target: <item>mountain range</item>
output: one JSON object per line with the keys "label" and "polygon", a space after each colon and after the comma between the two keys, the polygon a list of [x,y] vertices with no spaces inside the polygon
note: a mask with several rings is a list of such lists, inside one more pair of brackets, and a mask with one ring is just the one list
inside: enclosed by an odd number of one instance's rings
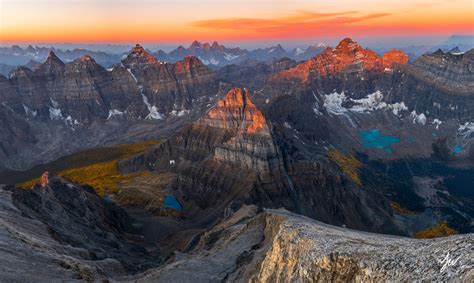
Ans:
{"label": "mountain range", "polygon": [[[173,51],[152,53],[137,44],[118,62],[105,68],[91,55],[83,55],[66,63],[52,50],[43,62],[30,68],[20,67],[0,78],[0,171],[0,183],[10,184],[1,189],[0,202],[12,219],[38,220],[38,230],[50,231],[37,236],[45,245],[34,253],[37,262],[57,262],[48,267],[53,274],[62,274],[57,270],[68,269],[66,277],[77,276],[87,281],[112,277],[127,280],[165,280],[184,276],[190,267],[204,282],[212,274],[221,281],[268,280],[279,278],[308,279],[307,274],[316,274],[318,279],[363,280],[402,280],[417,278],[441,280],[473,276],[469,268],[450,273],[436,273],[436,262],[420,274],[420,260],[437,256],[429,243],[460,255],[462,247],[471,252],[474,212],[474,197],[471,186],[474,182],[474,48],[465,52],[436,50],[412,61],[402,50],[394,49],[379,54],[346,37],[335,47],[318,46],[289,53],[279,46],[251,51],[195,42],[187,49],[180,47]],[[413,237],[427,237],[472,233],[429,241],[384,236],[367,232]],[[334,238],[360,243],[338,251]],[[29,236],[34,228],[20,227],[11,220],[7,226]],[[21,245],[10,261],[4,259],[1,266],[10,266],[27,246]],[[375,245],[394,256],[370,257]],[[50,237],[57,238],[62,245],[70,245],[79,250],[59,249]],[[15,245],[20,240],[17,235],[0,235]],[[463,266],[473,265],[470,252],[461,259]],[[43,171],[51,171],[43,185],[37,181]],[[418,244],[420,248],[415,261],[401,254],[412,254]],[[411,270],[397,266],[398,262],[415,269]],[[322,252],[322,242],[327,244],[328,253]],[[147,140],[159,140],[151,143],[135,144]],[[57,220],[64,213],[65,221]],[[78,235],[89,240],[81,242]]]}
{"label": "mountain range", "polygon": [[[329,45],[320,43],[303,48],[298,47],[290,50],[284,48],[279,44],[270,47],[247,50],[239,47],[229,48],[216,42],[210,43],[202,43],[194,40],[188,48],[180,46],[168,52],[162,50],[154,51],[146,50],[160,61],[172,63],[182,60],[189,55],[198,57],[204,64],[212,68],[216,68],[236,64],[252,65],[271,60],[287,58],[297,61],[303,61],[315,56],[323,51]],[[118,46],[114,48],[110,46],[96,47],[88,50],[86,45],[80,48],[68,49],[30,45],[23,47],[13,45],[9,47],[0,47],[0,73],[7,77],[10,71],[19,66],[33,67],[46,59],[51,50],[64,62],[70,62],[87,54],[95,59],[97,63],[107,68],[120,62],[127,53],[120,52],[125,46]],[[440,49],[446,52],[457,53],[464,52],[474,47],[474,41],[471,36],[453,35],[445,42],[435,45],[420,45],[402,46],[398,48],[406,53],[411,61],[426,53],[430,53]],[[385,47],[378,47],[374,49],[378,54],[382,54],[389,50]]]}

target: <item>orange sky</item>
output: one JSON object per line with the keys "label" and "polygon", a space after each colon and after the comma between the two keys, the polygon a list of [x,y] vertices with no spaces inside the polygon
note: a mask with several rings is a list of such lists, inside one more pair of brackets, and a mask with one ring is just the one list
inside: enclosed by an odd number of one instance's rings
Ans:
{"label": "orange sky", "polygon": [[363,0],[320,0],[316,1],[302,0],[115,0],[0,0],[0,43],[53,42],[112,43],[149,42],[182,42],[196,39],[204,41],[221,40],[282,40],[305,39],[318,37],[373,36],[401,36],[424,35],[474,34],[474,0],[387,0],[383,1]]}

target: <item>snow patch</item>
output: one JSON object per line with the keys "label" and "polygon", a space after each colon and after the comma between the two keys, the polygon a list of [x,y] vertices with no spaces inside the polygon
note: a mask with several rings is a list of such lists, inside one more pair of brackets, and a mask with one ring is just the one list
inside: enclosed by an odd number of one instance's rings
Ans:
{"label": "snow patch", "polygon": [[322,115],[322,113],[319,109],[320,105],[319,107],[319,101],[320,101],[318,97],[317,96],[314,91],[312,93],[315,99],[315,103],[313,109],[314,113],[317,115]]}
{"label": "snow patch", "polygon": [[291,125],[287,122],[285,121],[283,125],[285,128],[292,129]]}
{"label": "snow patch", "polygon": [[339,93],[335,92],[328,95],[325,95],[325,97],[323,105],[327,110],[330,113],[337,115],[344,115],[347,111],[347,109],[342,106],[342,103],[346,101],[346,97],[343,92]]}
{"label": "snow patch", "polygon": [[159,113],[157,108],[155,105],[151,105],[151,103],[149,103],[148,99],[144,93],[142,85],[138,85],[138,81],[137,79],[131,70],[132,69],[127,69],[127,70],[130,74],[137,84],[139,90],[142,97],[143,101],[147,108],[149,112],[145,119],[156,120],[160,120],[164,118],[162,114]]}
{"label": "snow patch", "polygon": [[460,125],[459,129],[458,127],[457,135],[461,136],[467,139],[471,137],[474,133],[474,122],[467,122],[463,125]]}
{"label": "snow patch", "polygon": [[440,128],[439,127],[439,125],[443,124],[441,123],[443,122],[438,119],[434,119],[431,123],[432,125],[436,125],[436,129]]}
{"label": "snow patch", "polygon": [[50,98],[51,104],[53,108],[59,108],[59,103],[52,98]]}
{"label": "snow patch", "polygon": [[52,120],[62,120],[65,118],[62,116],[61,109],[52,107],[51,107],[49,108],[50,118]]}
{"label": "snow patch", "polygon": [[393,104],[389,104],[388,107],[392,109],[392,113],[397,116],[400,116],[402,111],[408,111],[408,108],[403,101],[399,103],[398,102]]}
{"label": "snow patch", "polygon": [[295,55],[297,56],[304,53],[306,51],[300,48],[296,48],[295,51]]}
{"label": "snow patch", "polygon": [[410,115],[413,119],[413,124],[418,124],[425,125],[427,120],[427,119],[424,113],[418,114],[417,114],[416,110],[413,110],[410,114]]}
{"label": "snow patch", "polygon": [[30,116],[35,117],[37,116],[37,111],[32,110],[27,106],[24,104],[23,103],[23,107],[25,111],[26,116]]}
{"label": "snow patch", "polygon": [[217,60],[213,58],[212,58],[209,60],[204,59],[200,57],[197,58],[204,64],[207,65],[218,65],[220,62]]}
{"label": "snow patch", "polygon": [[213,58],[211,58],[210,61],[210,63],[214,65],[218,65],[220,62],[217,60]]}
{"label": "snow patch", "polygon": [[110,111],[109,109],[109,114],[107,118],[107,120],[108,120],[115,116],[120,116],[126,113],[121,111],[120,111],[116,109],[111,109]]}
{"label": "snow patch", "polygon": [[[359,113],[365,113],[377,110],[387,109],[391,109],[393,114],[400,117],[402,111],[407,111],[408,108],[403,101],[391,104],[389,104],[383,101],[384,96],[381,91],[377,91],[373,93],[368,95],[364,98],[358,99],[348,99],[352,102],[356,104],[348,109],[342,106],[343,103],[348,100],[343,91],[341,94],[336,92],[329,95],[325,95],[324,106],[331,113],[338,115],[344,114],[348,111]],[[313,92],[313,94],[317,100],[317,98]]]}
{"label": "snow patch", "polygon": [[127,70],[132,77],[137,84],[138,82],[138,81],[134,74],[132,73],[131,69],[127,68]]}
{"label": "snow patch", "polygon": [[76,119],[72,120],[74,119],[69,115],[64,119],[66,123],[66,124],[73,125],[78,125],[80,124]]}
{"label": "snow patch", "polygon": [[180,117],[190,113],[190,110],[184,109],[183,109],[179,111],[175,110],[171,111],[171,113],[169,114]]}
{"label": "snow patch", "polygon": [[359,104],[350,108],[351,111],[358,112],[365,112],[377,110],[382,109],[387,107],[387,103],[383,102],[383,95],[380,91],[376,91],[375,93],[367,95],[367,97],[366,98],[358,99],[351,99],[351,101],[356,102],[354,103]]}
{"label": "snow patch", "polygon": [[236,55],[227,53],[224,53],[224,56],[225,60],[230,61],[231,61],[238,58],[239,56],[240,58],[240,55]]}

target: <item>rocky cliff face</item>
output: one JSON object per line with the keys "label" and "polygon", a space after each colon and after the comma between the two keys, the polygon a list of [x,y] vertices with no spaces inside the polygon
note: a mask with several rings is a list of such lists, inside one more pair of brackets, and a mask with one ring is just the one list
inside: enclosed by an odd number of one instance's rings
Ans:
{"label": "rocky cliff face", "polygon": [[407,68],[409,74],[424,82],[429,83],[440,90],[448,92],[454,95],[474,95],[474,51],[472,49],[464,53],[444,53],[441,49],[431,54],[426,54],[417,59]]}
{"label": "rocky cliff face", "polygon": [[[0,204],[2,229],[0,233],[0,281],[98,281],[103,280],[145,282],[156,281],[186,281],[190,279],[205,282],[218,280],[227,282],[246,281],[272,282],[285,281],[404,281],[408,280],[449,281],[456,280],[473,281],[473,239],[471,234],[426,240],[421,240],[367,233],[329,225],[283,210],[266,210],[260,213],[255,206],[243,206],[235,212],[229,212],[224,220],[198,233],[192,229],[172,233],[171,237],[159,242],[164,247],[182,241],[184,248],[164,261],[157,255],[145,251],[142,246],[142,236],[130,234],[130,215],[113,204],[100,199],[88,188],[82,188],[53,178],[48,186],[27,191],[0,187]],[[165,224],[154,228],[169,229]],[[195,234],[193,238],[185,237],[187,233]]]}
{"label": "rocky cliff face", "polygon": [[[11,188],[0,188],[0,205],[2,230],[0,234],[0,245],[2,249],[0,260],[0,281],[20,280],[28,282],[58,280],[72,281],[76,280],[93,281],[133,273],[158,265],[161,259],[147,252],[139,240],[138,232],[132,225],[132,219],[124,210],[101,198],[90,188],[69,183],[53,176],[44,187],[38,185],[30,190]],[[11,252],[4,253],[5,249]]]}
{"label": "rocky cliff face", "polygon": [[93,57],[86,55],[66,65],[51,51],[46,61],[38,66],[32,71],[22,67],[12,72],[8,82],[3,83],[3,93],[10,98],[15,97],[14,92],[18,93],[16,101],[6,101],[14,105],[19,114],[28,115],[17,106],[23,104],[32,111],[36,111],[37,115],[29,118],[48,120],[65,120],[75,124],[90,123],[97,119],[104,119],[114,115],[124,115],[131,118],[146,117],[154,119],[162,119],[170,115],[186,114],[192,105],[203,99],[200,95],[205,90],[209,93],[217,92],[217,86],[213,73],[202,64],[198,59],[190,57],[181,62],[174,64],[164,64],[160,62],[144,50],[141,46],[137,45],[121,63],[108,71],[94,61]]}
{"label": "rocky cliff face", "polygon": [[[391,237],[353,231],[344,228],[334,227],[303,217],[295,215],[283,210],[268,210],[252,218],[255,213],[248,209],[239,212],[203,235],[193,251],[189,255],[175,258],[169,265],[149,271],[145,274],[131,277],[139,282],[181,280],[191,277],[202,282],[216,280],[227,282],[300,282],[361,282],[420,280],[437,281],[470,281],[474,277],[472,243],[473,235],[467,235],[431,240],[421,240]],[[448,260],[454,260],[455,264],[447,264]]]}
{"label": "rocky cliff face", "polygon": [[[236,203],[254,203],[264,207],[285,207],[296,212],[339,225],[343,224],[360,229],[400,233],[391,221],[388,206],[383,200],[376,201],[378,194],[373,191],[362,191],[343,178],[336,167],[321,160],[299,160],[285,142],[285,137],[279,132],[275,133],[263,114],[251,101],[247,89],[233,89],[199,120],[175,135],[155,149],[121,162],[119,167],[125,173],[147,169],[153,171],[166,171],[178,174],[177,182],[170,184],[175,195],[179,196],[179,201],[185,203],[184,213],[190,213],[190,217],[198,217],[202,211],[222,209]],[[196,204],[202,210],[197,215],[194,208]],[[220,219],[219,214],[213,219]],[[378,216],[374,220],[373,213]]]}
{"label": "rocky cliff face", "polygon": [[[470,141],[462,138],[458,132],[472,121],[474,89],[471,84],[473,60],[470,56],[471,51],[459,55],[437,53],[424,56],[412,64],[406,64],[406,56],[398,51],[391,51],[380,57],[374,55],[370,50],[364,49],[351,40],[345,39],[334,49],[328,49],[321,54],[288,70],[284,70],[272,77],[261,91],[255,92],[253,98],[257,105],[278,111],[293,112],[292,108],[307,109],[308,120],[317,120],[316,126],[297,126],[305,123],[304,119],[298,121],[296,126],[300,129],[318,128],[319,142],[324,141],[334,145],[344,140],[353,140],[339,147],[344,148],[356,146],[358,151],[371,154],[374,152],[357,147],[358,132],[376,128],[394,132],[404,139],[417,136],[413,144],[395,152],[396,157],[410,155],[430,156],[431,148],[424,145],[434,143],[437,136],[450,136],[450,144],[464,144],[464,148],[469,151]],[[267,102],[285,100],[291,109],[287,110]],[[338,128],[339,122],[350,130],[345,131]],[[282,117],[278,114],[265,113],[275,117]],[[466,158],[468,154],[458,156]],[[385,158],[381,154],[376,158]]]}
{"label": "rocky cliff face", "polygon": [[[214,73],[193,56],[172,64],[160,62],[138,45],[128,55],[121,64],[105,69],[91,57],[87,55],[65,64],[51,51],[46,61],[31,70],[23,66],[13,71],[8,78],[0,77],[0,97],[3,103],[2,107],[9,109],[22,123],[36,130],[31,133],[35,138],[29,140],[39,140],[50,139],[49,135],[51,131],[56,133],[58,139],[63,139],[62,148],[43,148],[48,146],[31,143],[24,151],[38,158],[48,152],[57,152],[45,160],[58,157],[58,151],[63,151],[60,155],[87,146],[86,143],[78,144],[78,136],[90,136],[91,132],[108,132],[113,120],[120,120],[131,127],[137,127],[149,120],[165,123],[163,130],[194,119],[206,108],[209,103],[213,103],[219,86]],[[22,159],[10,147],[6,160],[2,162],[7,168],[22,168],[31,164],[12,161]],[[101,139],[102,134],[96,134],[92,143],[108,143]],[[123,128],[110,130],[118,134],[128,128]],[[134,139],[122,134],[121,138]],[[16,126],[11,125],[13,128],[5,130],[11,132]],[[72,141],[67,140],[73,136],[77,136]],[[25,127],[18,124],[17,128]]]}
{"label": "rocky cliff face", "polygon": [[281,73],[275,76],[274,80],[281,80],[296,79],[305,82],[317,76],[331,76],[340,73],[358,73],[364,71],[383,71],[392,67],[393,64],[408,64],[408,56],[401,51],[397,50],[392,50],[380,57],[372,50],[363,48],[357,43],[348,38],[341,41],[334,49],[328,48],[316,57],[312,58],[307,61]]}
{"label": "rocky cliff face", "polygon": [[273,143],[270,132],[264,116],[251,101],[248,90],[236,89],[232,89],[223,99],[218,101],[216,106],[209,111],[204,118],[199,121],[198,124],[217,128],[224,129],[231,134],[225,142],[215,148],[213,158],[218,161],[233,163],[239,166],[254,172],[258,175],[268,175],[273,168],[274,163],[278,164],[277,151]]}

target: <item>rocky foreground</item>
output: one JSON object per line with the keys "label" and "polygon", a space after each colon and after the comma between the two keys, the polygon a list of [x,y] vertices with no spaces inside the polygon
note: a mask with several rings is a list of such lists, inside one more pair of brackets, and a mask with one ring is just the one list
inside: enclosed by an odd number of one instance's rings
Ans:
{"label": "rocky foreground", "polygon": [[[474,278],[474,235],[470,234],[427,240],[420,240],[361,232],[328,225],[284,210],[268,210],[258,213],[256,206],[244,206],[222,222],[190,241],[185,249],[160,264],[160,257],[146,252],[136,245],[137,234],[133,239],[123,226],[128,217],[113,205],[108,205],[91,192],[70,184],[64,185],[57,181],[51,186],[20,192],[15,188],[0,189],[0,281],[43,282],[52,280],[79,281],[93,281],[107,279],[115,281],[158,282],[209,282],[222,281],[295,282],[318,281],[322,282],[359,281],[369,282],[414,280],[471,282]],[[60,192],[65,190],[75,198],[71,198]],[[94,228],[90,226],[91,222],[97,222]],[[81,243],[77,237],[85,237]]]}
{"label": "rocky foreground", "polygon": [[178,254],[174,261],[159,269],[150,271],[143,277],[134,278],[141,282],[153,281],[206,282],[220,281],[241,282],[347,282],[422,281],[458,281],[471,282],[474,278],[474,238],[473,234],[430,240],[420,240],[360,232],[324,224],[320,222],[282,210],[271,210],[255,215],[251,207],[244,207],[232,217],[205,234],[194,251],[188,254]]}

